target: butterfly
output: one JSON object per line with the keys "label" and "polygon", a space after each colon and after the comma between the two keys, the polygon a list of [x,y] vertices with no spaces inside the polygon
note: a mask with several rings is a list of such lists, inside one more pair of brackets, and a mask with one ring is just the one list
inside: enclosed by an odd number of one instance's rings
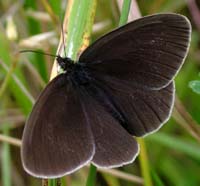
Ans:
{"label": "butterfly", "polygon": [[57,56],[57,61],[64,72],[52,80],[42,92],[37,100],[27,121],[23,132],[21,154],[23,166],[28,173],[36,177],[47,178],[54,178],[69,174],[79,169],[90,162],[98,167],[105,168],[110,168],[122,166],[133,162],[138,154],[139,148],[137,141],[133,136],[138,137],[144,136],[158,130],[169,118],[173,108],[175,88],[173,79],[180,69],[188,52],[191,32],[191,25],[187,18],[181,15],[168,13],[170,14],[158,14],[144,17],[129,23],[103,36],[88,47],[81,55],[76,63],[67,57]]}

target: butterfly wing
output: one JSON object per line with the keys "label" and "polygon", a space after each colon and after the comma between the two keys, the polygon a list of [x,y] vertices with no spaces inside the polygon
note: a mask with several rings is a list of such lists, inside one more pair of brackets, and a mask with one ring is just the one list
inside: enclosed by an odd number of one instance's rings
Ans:
{"label": "butterfly wing", "polygon": [[[109,76],[107,77],[105,76],[95,80],[96,84],[100,90],[104,90],[105,94],[104,99],[100,100],[99,101],[98,95],[93,94],[93,95],[97,101],[98,99],[100,104],[105,103],[112,103],[104,106],[105,109],[109,108],[111,115],[117,119],[123,128],[124,127],[131,135],[138,136],[143,136],[153,132],[157,130],[168,120],[172,110],[174,102],[174,93],[175,95],[174,83],[173,81],[168,85],[166,87],[159,90],[155,90],[147,89],[139,87],[135,87],[128,83],[124,83],[123,81],[113,79]],[[109,98],[106,101],[105,98]]]}
{"label": "butterfly wing", "polygon": [[93,164],[99,167],[105,168],[118,167],[130,163],[134,161],[138,153],[138,145],[135,139],[120,125],[118,120],[112,116],[105,107],[107,103],[111,107],[113,106],[101,88],[100,90],[96,85],[92,84],[87,87],[83,87],[85,89],[79,92],[84,92],[82,99],[82,106],[85,114],[91,127],[95,143],[95,154],[92,160]]}
{"label": "butterfly wing", "polygon": [[69,81],[66,74],[62,74],[57,77],[47,85],[47,86],[40,96],[34,107],[26,124],[22,141],[22,160],[25,170],[34,176],[38,177],[49,178],[58,177],[72,172],[89,162],[93,156],[94,152],[94,145],[90,127],[87,122],[87,120],[82,110],[79,97]]}
{"label": "butterfly wing", "polygon": [[144,17],[119,28],[102,37],[86,49],[80,57],[79,61],[95,72],[104,75],[109,75],[115,78],[121,79],[125,81],[129,81],[138,86],[147,87],[154,89],[159,89],[168,85],[180,68],[187,53],[190,37],[191,27],[189,22],[186,17],[176,14],[159,14],[155,15]]}

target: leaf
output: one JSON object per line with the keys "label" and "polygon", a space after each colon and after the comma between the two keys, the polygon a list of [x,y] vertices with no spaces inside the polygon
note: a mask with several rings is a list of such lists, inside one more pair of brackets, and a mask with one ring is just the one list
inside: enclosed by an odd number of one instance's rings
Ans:
{"label": "leaf", "polygon": [[198,80],[194,80],[189,82],[189,86],[195,93],[200,94],[200,81]]}

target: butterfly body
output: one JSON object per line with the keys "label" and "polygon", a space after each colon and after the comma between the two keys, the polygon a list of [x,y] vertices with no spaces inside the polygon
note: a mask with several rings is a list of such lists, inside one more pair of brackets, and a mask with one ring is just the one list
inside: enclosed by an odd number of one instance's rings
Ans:
{"label": "butterfly body", "polygon": [[191,27],[189,21],[183,16],[175,14],[159,14],[145,17],[132,22],[109,33],[99,39],[87,48],[81,55],[78,63],[74,63],[70,58],[58,56],[57,61],[64,72],[52,80],[38,98],[28,119],[23,134],[22,153],[22,162],[25,170],[34,176],[45,178],[53,178],[62,176],[73,172],[90,162],[98,167],[107,168],[118,167],[133,162],[137,155],[139,150],[138,144],[132,136],[141,137],[156,131],[169,119],[173,108],[175,91],[173,79],[180,69],[187,54],[190,40]]}

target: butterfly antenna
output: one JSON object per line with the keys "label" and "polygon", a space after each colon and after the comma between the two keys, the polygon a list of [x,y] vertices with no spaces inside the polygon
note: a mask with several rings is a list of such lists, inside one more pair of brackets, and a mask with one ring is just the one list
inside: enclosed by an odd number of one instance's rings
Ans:
{"label": "butterfly antenna", "polygon": [[29,52],[41,54],[53,57],[58,57],[60,56],[51,54],[38,51],[32,50],[22,50],[18,52],[20,53],[24,53]]}

